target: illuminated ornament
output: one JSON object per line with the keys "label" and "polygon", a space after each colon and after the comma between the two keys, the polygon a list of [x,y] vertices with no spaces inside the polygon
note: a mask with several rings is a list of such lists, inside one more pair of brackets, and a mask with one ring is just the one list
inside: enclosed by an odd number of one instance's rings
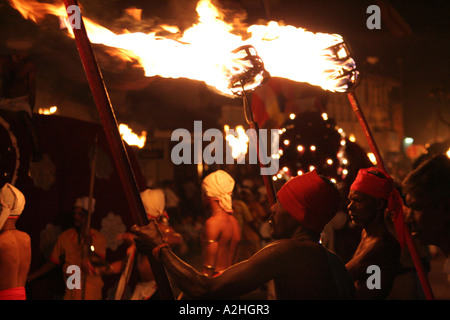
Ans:
{"label": "illuminated ornament", "polygon": [[369,159],[373,164],[373,165],[377,165],[377,163],[376,158],[374,154],[370,152],[371,153],[367,153],[367,155]]}
{"label": "illuminated ornament", "polygon": [[349,141],[354,142],[356,142],[356,138],[354,134],[350,134],[349,137]]}
{"label": "illuminated ornament", "polygon": [[280,170],[277,176],[277,180],[288,180],[294,175],[300,175],[315,170],[320,174],[333,179],[337,183],[341,181],[347,177],[349,172],[348,168],[349,162],[345,152],[346,148],[346,143],[341,143],[346,141],[344,130],[336,125],[333,119],[329,118],[325,113],[313,112],[307,112],[295,115],[294,119],[289,119],[285,125],[286,131],[283,132],[283,144],[280,145]]}

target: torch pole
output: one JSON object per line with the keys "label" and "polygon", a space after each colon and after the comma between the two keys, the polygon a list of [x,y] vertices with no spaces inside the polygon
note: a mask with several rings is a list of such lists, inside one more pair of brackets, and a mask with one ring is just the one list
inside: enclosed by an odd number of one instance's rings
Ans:
{"label": "torch pole", "polygon": [[[261,169],[265,167],[261,161],[260,156],[259,130],[259,124],[253,120],[253,114],[247,98],[245,90],[242,84],[243,92],[243,100],[244,114],[247,122],[254,131],[256,136],[255,139],[258,161]],[[268,199],[270,206],[274,205],[276,202],[276,196],[275,189],[273,183],[272,176],[262,174],[267,194]]]}
{"label": "torch pole", "polygon": [[[364,115],[361,109],[360,105],[354,92],[348,92],[347,95],[350,103],[358,119],[366,137],[370,148],[376,159],[377,165],[379,169],[387,173],[387,171],[380,153]],[[434,300],[434,296],[427,278],[425,274],[423,266],[419,256],[414,242],[411,236],[410,231],[405,221],[404,224],[404,232],[405,240],[415,267],[424,292],[425,296],[427,300]]]}
{"label": "torch pole", "polygon": [[[133,220],[137,225],[142,226],[149,222],[146,215],[131,165],[121,136],[118,128],[114,112],[98,65],[80,13],[80,28],[72,28],[74,34],[77,47],[85,72],[103,127],[123,189]],[[161,299],[168,300],[174,300],[174,297],[171,286],[164,268],[152,255],[148,255],[148,259],[157,284]],[[68,12],[70,6],[78,6],[77,0],[63,0]],[[69,13],[69,22],[71,17]]]}
{"label": "torch pole", "polygon": [[[93,157],[91,165],[91,170],[89,190],[88,214],[86,225],[85,235],[84,239],[83,248],[83,259],[88,259],[88,252],[89,248],[93,243],[85,243],[90,237],[90,230],[92,218],[93,206],[93,198],[95,178],[96,166],[97,151],[98,139],[98,135],[96,135],[93,153]],[[83,280],[81,300],[85,300],[86,286],[87,275],[84,272]]]}

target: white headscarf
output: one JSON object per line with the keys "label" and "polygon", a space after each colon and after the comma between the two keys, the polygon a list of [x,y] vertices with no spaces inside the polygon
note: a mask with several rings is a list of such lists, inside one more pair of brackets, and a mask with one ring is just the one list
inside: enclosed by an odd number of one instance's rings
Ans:
{"label": "white headscarf", "polygon": [[16,217],[20,216],[24,208],[25,204],[25,198],[22,192],[12,185],[7,182],[0,191],[0,209],[1,207],[0,216],[0,229],[2,228],[6,220],[10,217]]}
{"label": "white headscarf", "polygon": [[147,189],[140,193],[146,213],[149,218],[154,218],[159,216],[164,215],[165,203],[165,199],[164,192],[160,189]]}
{"label": "white headscarf", "polygon": [[202,185],[202,189],[208,197],[219,201],[220,207],[227,212],[232,212],[232,192],[234,188],[235,182],[233,178],[229,174],[222,170],[218,170],[210,174],[204,178]]}
{"label": "white headscarf", "polygon": [[[87,211],[89,211],[89,197],[83,197],[76,199],[74,206],[75,207],[80,207]],[[95,209],[95,200],[96,199],[92,198],[92,211],[96,210]]]}

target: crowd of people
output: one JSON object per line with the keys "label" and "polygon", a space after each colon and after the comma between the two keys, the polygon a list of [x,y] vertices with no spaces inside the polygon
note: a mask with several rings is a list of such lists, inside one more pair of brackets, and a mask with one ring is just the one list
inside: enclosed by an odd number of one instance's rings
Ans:
{"label": "crowd of people", "polygon": [[[345,261],[321,241],[327,226],[336,215],[344,200],[335,184],[315,171],[291,178],[277,192],[277,202],[269,208],[263,194],[257,193],[257,186],[249,179],[237,184],[231,175],[222,170],[214,171],[203,178],[200,186],[201,202],[204,214],[188,216],[181,220],[182,208],[176,191],[167,187],[144,190],[140,195],[150,222],[144,226],[132,226],[128,232],[118,235],[128,246],[125,257],[117,261],[107,261],[105,236],[93,228],[87,230],[89,209],[95,207],[95,199],[84,197],[75,200],[73,212],[73,227],[60,234],[47,263],[36,270],[29,270],[31,255],[30,237],[24,232],[17,229],[15,224],[25,205],[25,196],[12,184],[5,184],[1,190],[0,239],[0,299],[26,299],[26,284],[47,273],[58,265],[63,267],[64,281],[69,283],[71,272],[66,268],[80,266],[82,278],[81,286],[66,286],[64,300],[94,300],[107,299],[102,291],[104,284],[102,277],[113,274],[122,275],[115,289],[115,299],[147,300],[160,299],[157,280],[153,275],[148,256],[152,255],[166,270],[179,299],[221,299],[238,298],[261,288],[265,299],[351,299],[373,300],[388,299],[402,264],[401,253],[405,248],[401,225],[395,218],[401,216],[421,245],[435,245],[448,260],[450,250],[449,185],[450,159],[443,153],[425,161],[406,176],[399,192],[388,174],[377,168],[360,169],[348,195],[348,214],[352,223],[361,226],[361,239],[351,259]],[[139,278],[130,295],[126,296],[124,290],[135,263]],[[381,273],[378,284],[373,282],[372,266],[377,266]],[[175,202],[170,215],[166,208],[168,191]]]}

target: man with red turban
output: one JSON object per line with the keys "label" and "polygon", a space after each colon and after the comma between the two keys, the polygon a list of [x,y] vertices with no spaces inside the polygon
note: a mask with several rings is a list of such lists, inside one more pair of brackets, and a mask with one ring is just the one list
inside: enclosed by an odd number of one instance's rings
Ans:
{"label": "man with red turban", "polygon": [[319,241],[322,229],[334,216],[340,204],[339,192],[333,184],[313,171],[290,180],[277,192],[278,201],[271,209],[271,224],[273,228],[272,236],[276,240],[260,250],[248,259],[231,266],[215,277],[207,277],[179,259],[164,242],[154,220],[144,227],[133,226],[138,250],[149,253],[156,253],[156,257],[164,266],[178,287],[188,295],[194,298],[223,299],[238,297],[254,290],[274,279],[276,299],[354,299],[354,284],[345,266],[339,257],[322,246]]}
{"label": "man with red turban", "polygon": [[346,265],[354,280],[357,292],[357,299],[371,300],[376,299],[386,299],[391,291],[397,271],[400,265],[399,261],[401,248],[399,242],[403,245],[403,238],[400,232],[398,241],[388,226],[393,222],[388,220],[392,216],[399,232],[403,224],[402,203],[400,195],[394,187],[393,179],[381,170],[373,167],[359,170],[357,177],[351,186],[348,198],[350,202],[348,206],[349,215],[353,223],[362,226],[361,240],[352,258]]}

